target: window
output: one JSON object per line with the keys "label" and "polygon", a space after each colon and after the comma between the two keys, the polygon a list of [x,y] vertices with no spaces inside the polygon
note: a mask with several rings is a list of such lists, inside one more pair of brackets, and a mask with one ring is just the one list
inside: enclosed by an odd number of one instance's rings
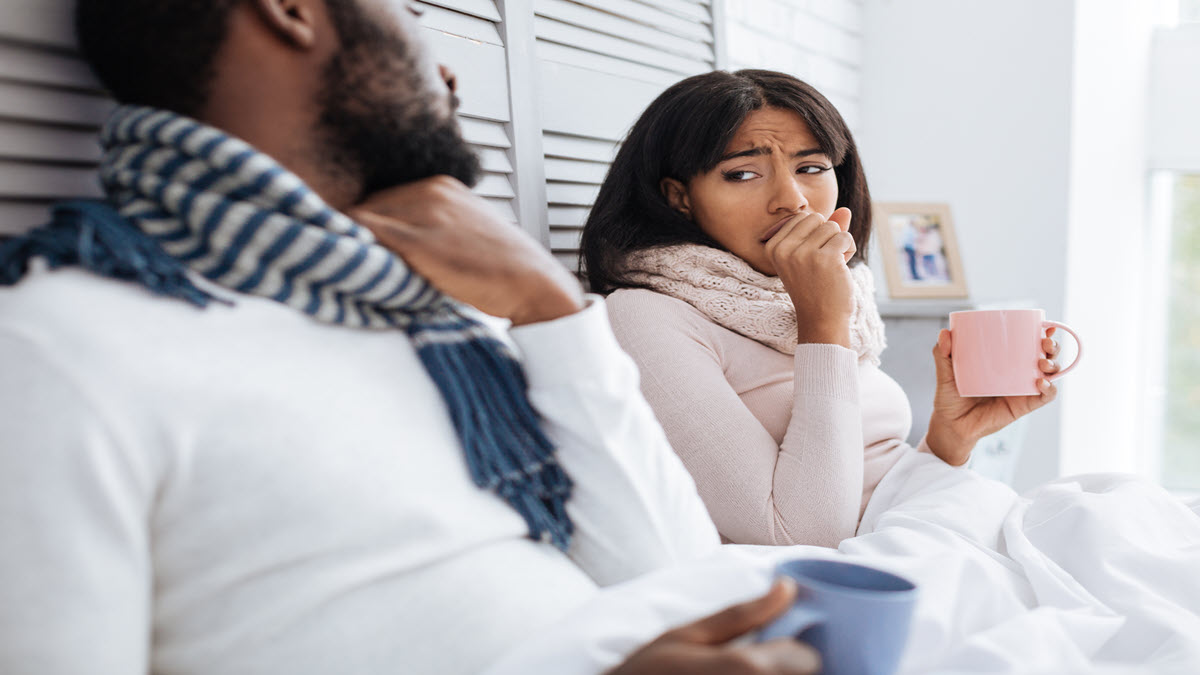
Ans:
{"label": "window", "polygon": [[1164,485],[1170,488],[1200,488],[1200,173],[1173,173],[1164,177],[1166,185],[1161,194],[1168,200],[1165,211],[1169,220],[1169,247],[1166,257],[1166,345],[1163,367],[1161,423],[1162,460],[1161,474]]}

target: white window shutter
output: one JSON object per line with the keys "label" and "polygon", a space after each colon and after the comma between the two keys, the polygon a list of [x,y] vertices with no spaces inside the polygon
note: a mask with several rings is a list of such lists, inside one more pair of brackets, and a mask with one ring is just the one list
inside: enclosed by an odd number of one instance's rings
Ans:
{"label": "white window shutter", "polygon": [[580,231],[621,139],[648,104],[668,86],[687,76],[712,70],[716,63],[713,9],[708,0],[533,0],[540,92],[550,244],[557,258],[571,269],[577,268]]}
{"label": "white window shutter", "polygon": [[429,0],[420,3],[424,10],[420,22],[425,29],[425,37],[434,57],[456,73],[461,104],[459,114],[464,136],[479,153],[484,173],[474,191],[487,198],[509,221],[517,222],[512,155],[513,144],[510,129],[512,118],[506,47],[501,25],[502,17],[495,0]]}
{"label": "white window shutter", "polygon": [[74,53],[71,0],[6,0],[0,4],[0,235],[17,233],[48,220],[48,204],[61,199],[98,196],[100,192],[95,170],[100,154],[95,134],[112,107],[85,65]]}
{"label": "white window shutter", "polygon": [[[48,205],[61,199],[101,196],[95,169],[100,156],[96,133],[113,106],[76,53],[72,25],[73,0],[5,0],[0,5],[0,234],[17,233],[48,220]],[[505,50],[498,24],[501,18],[494,0],[441,0],[428,3],[421,21],[427,28],[426,36],[436,56],[456,71],[462,85],[461,119],[465,137],[478,149],[485,172],[476,190],[494,204],[507,219],[516,222],[510,150],[512,143],[507,126],[511,120]]]}
{"label": "white window shutter", "polygon": [[[455,70],[460,81],[460,120],[465,136],[478,150],[486,173],[476,189],[511,220],[516,221],[552,248],[567,267],[576,268],[579,231],[621,138],[646,105],[666,87],[686,76],[711,69],[719,61],[713,45],[722,41],[720,0],[427,0],[421,22],[435,58]],[[5,0],[0,3],[0,234],[20,231],[47,220],[47,205],[62,198],[98,196],[95,167],[100,155],[94,136],[112,106],[75,53],[71,22],[73,0]]]}

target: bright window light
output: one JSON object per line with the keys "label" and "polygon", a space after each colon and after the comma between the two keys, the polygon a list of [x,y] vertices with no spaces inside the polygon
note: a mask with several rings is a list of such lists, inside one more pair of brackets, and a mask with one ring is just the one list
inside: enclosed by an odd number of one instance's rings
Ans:
{"label": "bright window light", "polygon": [[1163,361],[1161,409],[1158,416],[1161,423],[1159,434],[1162,450],[1160,468],[1163,484],[1169,488],[1200,490],[1200,173],[1173,173],[1165,177],[1171,188],[1161,194],[1169,195],[1170,205],[1164,205],[1164,213],[1169,215],[1169,234],[1164,233],[1169,244],[1164,272],[1166,277],[1165,350]]}

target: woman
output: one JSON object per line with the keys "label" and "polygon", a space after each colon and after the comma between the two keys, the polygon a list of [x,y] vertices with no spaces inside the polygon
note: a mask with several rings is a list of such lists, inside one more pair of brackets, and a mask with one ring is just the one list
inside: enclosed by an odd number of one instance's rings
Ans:
{"label": "woman", "polygon": [[[695,75],[669,88],[650,105],[629,133],[610,170],[583,231],[584,265],[593,291],[609,294],[608,307],[617,337],[641,367],[643,390],[688,469],[724,539],[735,543],[835,545],[854,533],[862,510],[882,475],[910,448],[904,441],[911,427],[911,411],[903,390],[877,367],[885,341],[865,254],[871,228],[869,192],[854,142],[840,114],[814,88],[786,74],[756,70]],[[956,392],[950,358],[950,334],[943,330],[934,352],[938,383],[929,431],[919,447],[956,466],[965,463],[975,441],[1054,399],[1056,388],[1042,377],[1039,396],[964,400]],[[1056,345],[1046,338],[1041,372],[1054,373]]]}

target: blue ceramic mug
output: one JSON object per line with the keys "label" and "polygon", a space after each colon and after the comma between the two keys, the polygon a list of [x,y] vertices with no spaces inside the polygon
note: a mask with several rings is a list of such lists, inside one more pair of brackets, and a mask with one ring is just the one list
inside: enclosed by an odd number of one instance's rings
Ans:
{"label": "blue ceramic mug", "polygon": [[761,630],[757,639],[763,641],[786,636],[796,637],[810,644],[822,655],[823,672],[832,675],[889,675],[895,672],[905,648],[917,593],[915,584],[896,575],[861,565],[833,560],[801,559],[781,563],[776,570],[776,577],[787,576],[795,580],[799,588],[797,598],[792,607]]}

